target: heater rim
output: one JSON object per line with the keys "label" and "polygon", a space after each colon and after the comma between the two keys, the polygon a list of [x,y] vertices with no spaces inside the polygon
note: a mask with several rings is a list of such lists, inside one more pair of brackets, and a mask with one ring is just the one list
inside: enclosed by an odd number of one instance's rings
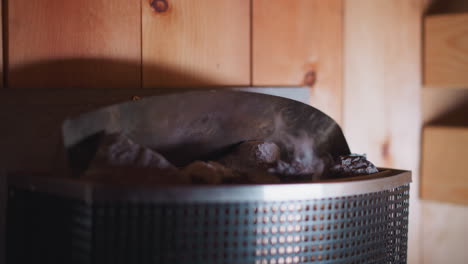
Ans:
{"label": "heater rim", "polygon": [[82,200],[88,203],[103,201],[147,202],[156,203],[212,203],[289,201],[319,199],[367,194],[389,190],[411,183],[411,171],[380,168],[381,172],[371,175],[352,177],[340,180],[309,183],[263,184],[228,185],[200,185],[158,186],[145,186],[132,184],[126,186],[87,182],[78,179],[34,176],[30,174],[14,175],[7,175],[10,196],[14,194],[14,188],[31,191],[48,193]]}

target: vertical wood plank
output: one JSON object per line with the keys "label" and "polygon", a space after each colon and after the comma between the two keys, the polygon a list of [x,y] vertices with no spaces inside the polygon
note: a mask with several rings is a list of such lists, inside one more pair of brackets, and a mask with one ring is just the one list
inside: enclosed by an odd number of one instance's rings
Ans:
{"label": "vertical wood plank", "polygon": [[413,170],[413,182],[411,186],[409,237],[409,250],[408,259],[409,263],[420,263],[419,245],[420,241],[420,207],[418,195],[419,184],[418,177],[420,145],[420,129],[421,125],[420,108],[421,72],[421,26],[423,6],[421,0],[391,0],[385,1],[363,0],[345,0],[344,97],[344,130],[352,152],[367,153],[369,159],[378,165]]}
{"label": "vertical wood plank", "polygon": [[221,85],[248,85],[250,80],[250,0],[142,0],[143,64],[143,87],[151,87]]}
{"label": "vertical wood plank", "polygon": [[140,27],[141,19],[140,0],[76,0],[72,1],[54,0],[15,0],[8,3],[9,59],[9,66],[8,80],[10,88],[130,88],[139,87],[141,82],[141,38]]}
{"label": "vertical wood plank", "polygon": [[342,30],[343,26],[342,5],[342,0],[330,0],[326,1],[316,0],[253,0],[253,55],[253,85],[262,86],[266,85],[271,86],[279,85],[292,86],[302,85],[311,87],[311,104],[329,115],[337,121],[341,122],[342,88]]}

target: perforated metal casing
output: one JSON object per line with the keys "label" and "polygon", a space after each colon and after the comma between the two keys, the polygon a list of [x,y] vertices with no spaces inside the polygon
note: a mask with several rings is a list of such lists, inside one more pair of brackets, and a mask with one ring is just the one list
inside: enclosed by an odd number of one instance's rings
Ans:
{"label": "perforated metal casing", "polygon": [[165,188],[103,186],[66,179],[48,179],[33,177],[10,177],[9,182],[10,193],[8,201],[8,261],[12,263],[226,263],[406,263],[410,172],[388,170],[375,176],[358,178],[337,182],[299,184],[215,186],[171,187]]}

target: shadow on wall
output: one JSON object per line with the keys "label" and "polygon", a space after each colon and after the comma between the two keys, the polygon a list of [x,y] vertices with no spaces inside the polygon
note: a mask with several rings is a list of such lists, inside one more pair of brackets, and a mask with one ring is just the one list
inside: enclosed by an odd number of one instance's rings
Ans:
{"label": "shadow on wall", "polygon": [[104,106],[136,99],[140,97],[179,92],[196,89],[198,90],[220,85],[209,80],[185,74],[179,71],[157,66],[147,66],[146,71],[156,79],[164,77],[193,84],[191,88],[175,87],[168,89],[141,88],[141,64],[127,61],[92,59],[70,59],[66,60],[47,61],[9,69],[8,82],[10,88],[0,89],[3,102],[0,106],[0,122],[2,122],[2,134],[0,138],[0,145],[3,149],[0,153],[0,168],[4,168],[8,171],[35,171],[46,172],[64,169],[64,156],[61,138],[61,125],[65,118],[95,109]]}
{"label": "shadow on wall", "polygon": [[426,12],[425,10],[426,15],[430,15],[446,13],[459,13],[468,12],[468,1],[462,0],[428,0],[429,4],[427,5]]}
{"label": "shadow on wall", "polygon": [[450,109],[437,116],[433,119],[428,122],[427,125],[441,126],[464,127],[468,126],[468,100],[465,100],[464,102],[454,106]]}
{"label": "shadow on wall", "polygon": [[[7,79],[7,86],[13,88],[40,88],[44,89],[59,88],[77,88],[90,89],[113,88],[142,88],[142,66],[140,61],[133,62],[131,61],[91,58],[88,59],[70,59],[43,61],[32,64],[14,67],[10,67]],[[166,83],[169,79],[172,87],[177,87],[188,86],[192,87],[211,86],[217,86],[221,84],[207,78],[188,74],[180,70],[156,65],[145,65],[144,72],[145,78],[153,80],[150,83]]]}

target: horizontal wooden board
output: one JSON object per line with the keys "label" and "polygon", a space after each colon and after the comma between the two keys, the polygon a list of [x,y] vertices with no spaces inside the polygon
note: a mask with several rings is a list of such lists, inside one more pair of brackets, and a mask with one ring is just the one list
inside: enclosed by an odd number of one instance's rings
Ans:
{"label": "horizontal wooden board", "polygon": [[212,86],[227,85],[248,85],[250,81],[250,0],[173,0],[169,1],[163,0],[150,1],[142,0],[142,6],[143,84],[144,88],[153,87]]}
{"label": "horizontal wooden board", "polygon": [[13,88],[131,88],[140,87],[141,81],[141,34],[140,27],[141,21],[140,0],[77,0],[73,1],[51,0],[32,1],[28,0],[14,0],[8,2],[8,87]]}
{"label": "horizontal wooden board", "polygon": [[446,127],[426,126],[423,131],[422,169],[421,188],[421,197],[424,199],[446,202],[456,203],[468,205],[468,127]]}
{"label": "horizontal wooden board", "polygon": [[425,19],[424,46],[424,87],[452,88],[468,88],[468,13],[460,14],[444,14],[428,16]]}

